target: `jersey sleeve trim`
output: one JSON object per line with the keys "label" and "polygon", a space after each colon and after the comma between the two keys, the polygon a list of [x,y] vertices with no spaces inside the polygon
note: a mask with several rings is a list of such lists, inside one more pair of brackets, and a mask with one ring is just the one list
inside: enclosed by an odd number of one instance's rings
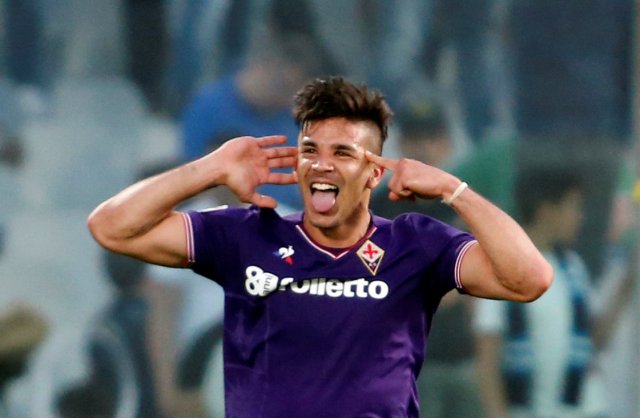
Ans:
{"label": "jersey sleeve trim", "polygon": [[460,272],[463,258],[468,250],[474,245],[479,242],[476,240],[472,240],[463,244],[460,250],[456,259],[455,265],[454,276],[456,288],[463,291],[463,285],[461,281]]}
{"label": "jersey sleeve trim", "polygon": [[188,267],[194,264],[195,260],[194,236],[192,220],[190,216],[186,213],[182,213],[183,222],[185,231],[185,235],[187,244],[187,253],[186,266]]}

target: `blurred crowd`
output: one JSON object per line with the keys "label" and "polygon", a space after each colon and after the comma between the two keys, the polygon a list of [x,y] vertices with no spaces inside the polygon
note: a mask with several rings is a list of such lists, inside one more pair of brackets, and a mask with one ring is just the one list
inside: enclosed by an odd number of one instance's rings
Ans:
{"label": "blurred crowd", "polygon": [[[639,54],[636,1],[629,0],[49,0],[0,0],[0,418],[134,417],[139,418],[223,417],[224,405],[221,356],[224,298],[220,287],[190,272],[150,266],[103,251],[89,237],[84,220],[96,204],[136,180],[201,156],[234,136],[285,134],[294,145],[298,131],[289,111],[293,94],[307,79],[339,74],[382,90],[396,113],[385,155],[415,158],[449,170],[517,218],[555,267],[556,277],[551,290],[536,302],[522,305],[448,295],[441,304],[432,329],[425,365],[418,383],[422,415],[428,418],[640,418],[640,289],[638,285],[638,136],[634,114]],[[374,212],[391,218],[402,211],[421,211],[455,224],[454,212],[438,202],[389,202],[382,186],[371,204]],[[302,208],[295,186],[265,187],[263,192],[276,197],[283,213]],[[238,201],[217,188],[187,205],[199,209]]]}

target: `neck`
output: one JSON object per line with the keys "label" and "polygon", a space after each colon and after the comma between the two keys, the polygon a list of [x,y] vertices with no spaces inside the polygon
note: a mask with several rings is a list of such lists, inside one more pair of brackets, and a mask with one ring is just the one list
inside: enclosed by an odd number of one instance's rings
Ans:
{"label": "neck", "polygon": [[365,236],[369,230],[371,219],[371,214],[368,211],[355,215],[350,219],[338,225],[332,226],[325,226],[314,224],[305,216],[303,220],[303,225],[307,233],[316,243],[326,247],[337,248],[347,248],[353,246]]}

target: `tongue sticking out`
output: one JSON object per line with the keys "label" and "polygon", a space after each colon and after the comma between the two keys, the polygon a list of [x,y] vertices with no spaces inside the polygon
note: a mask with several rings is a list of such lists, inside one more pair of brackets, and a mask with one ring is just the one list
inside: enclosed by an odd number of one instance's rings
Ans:
{"label": "tongue sticking out", "polygon": [[332,191],[315,191],[312,196],[312,204],[314,208],[317,212],[323,213],[328,211],[334,206],[336,198],[336,193]]}

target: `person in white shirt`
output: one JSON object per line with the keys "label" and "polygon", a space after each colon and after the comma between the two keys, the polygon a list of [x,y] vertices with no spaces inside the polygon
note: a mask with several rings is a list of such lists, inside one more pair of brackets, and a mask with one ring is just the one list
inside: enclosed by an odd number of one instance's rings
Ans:
{"label": "person in white shirt", "polygon": [[583,218],[583,198],[581,180],[567,168],[536,168],[520,172],[516,181],[515,192],[516,209],[524,228],[555,269],[554,284],[541,298],[529,304],[521,304],[479,299],[474,325],[479,338],[479,357],[481,386],[486,407],[491,418],[599,418],[607,416],[603,388],[598,386],[599,379],[595,362],[592,285],[586,265],[581,257],[573,248]]}

